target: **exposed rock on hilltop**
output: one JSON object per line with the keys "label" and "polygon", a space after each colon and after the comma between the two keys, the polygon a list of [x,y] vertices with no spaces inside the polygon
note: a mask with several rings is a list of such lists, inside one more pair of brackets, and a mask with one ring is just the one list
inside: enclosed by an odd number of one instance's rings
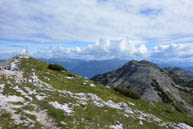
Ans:
{"label": "exposed rock on hilltop", "polygon": [[168,100],[165,99],[167,98],[162,98],[158,92],[162,92],[158,90],[155,90],[161,87],[166,88],[162,90],[171,90],[177,94],[177,91],[173,91],[172,80],[165,71],[159,68],[158,66],[147,61],[140,61],[142,62],[134,61],[130,61],[130,62],[126,64],[120,68],[114,71],[101,75],[95,76],[95,77],[91,79],[93,80],[112,87],[117,87],[125,89],[129,89],[137,93],[144,98],[152,101],[161,102],[166,101],[170,101],[168,95]]}
{"label": "exposed rock on hilltop", "polygon": [[[92,80],[111,87],[117,87],[125,89],[128,89],[136,93],[145,99],[156,102],[161,102],[180,105],[185,108],[190,112],[193,113],[193,108],[191,103],[185,99],[184,98],[184,91],[179,89],[185,89],[177,83],[176,84],[172,76],[173,76],[177,74],[177,71],[172,74],[174,75],[171,75],[171,74],[170,70],[164,69],[162,69],[155,64],[152,63],[147,61],[134,61],[134,60],[129,62],[120,68],[111,72],[110,72],[93,77]],[[178,77],[181,79],[187,78],[186,77],[183,72],[184,77]],[[189,95],[193,90],[193,89],[188,89],[190,90]],[[177,76],[181,76],[182,72],[179,72],[181,73]]]}

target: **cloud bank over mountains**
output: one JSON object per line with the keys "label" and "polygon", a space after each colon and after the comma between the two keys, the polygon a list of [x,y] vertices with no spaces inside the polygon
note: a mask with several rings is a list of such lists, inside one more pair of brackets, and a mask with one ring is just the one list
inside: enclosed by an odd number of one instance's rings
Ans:
{"label": "cloud bank over mountains", "polygon": [[[162,61],[160,62],[170,61],[191,62],[193,62],[193,44],[191,43],[184,43],[162,44],[146,44],[144,41],[136,40],[118,39],[116,40],[105,39],[101,39],[97,41],[94,43],[86,45],[88,46],[66,47],[62,46],[62,44],[58,45],[54,45],[46,48],[46,44],[42,43],[41,44],[42,49],[41,50],[37,49],[36,51],[32,50],[33,46],[32,47],[28,47],[28,55],[30,55],[39,58],[72,58],[76,59],[93,60],[99,60],[117,58],[125,59],[129,60],[134,59],[141,60]],[[0,47],[0,52],[1,58],[8,58],[14,56],[18,54],[23,54],[27,53],[25,47],[21,47],[16,50],[15,51],[12,47],[12,50],[4,50]],[[40,47],[36,46],[36,48]]]}
{"label": "cloud bank over mountains", "polygon": [[91,44],[85,47],[66,48],[60,47],[54,47],[47,49],[42,54],[38,53],[35,55],[34,56],[42,55],[44,53],[45,53],[51,57],[63,57],[72,58],[91,59],[103,59],[118,58],[122,58],[126,59],[129,57],[135,57],[137,56],[142,57],[142,56],[144,57],[148,55],[148,51],[145,45],[137,41],[128,41],[124,39],[117,40],[101,39],[96,42],[96,43],[91,45]]}
{"label": "cloud bank over mountains", "polygon": [[187,43],[183,43],[185,44],[176,44],[164,45],[160,45],[155,47],[153,52],[151,56],[159,59],[160,58],[165,59],[163,60],[168,60],[185,61],[192,61],[193,63],[193,44]]}
{"label": "cloud bank over mountains", "polygon": [[33,54],[33,56],[40,57],[50,57],[56,57],[63,58],[61,57],[72,58],[77,58],[89,60],[96,59],[109,59],[113,58],[132,59],[136,59],[140,60],[145,59],[163,61],[192,61],[193,63],[193,44],[190,43],[176,44],[157,45],[150,49],[147,45],[141,41],[129,41],[125,39],[115,40],[103,39],[99,39],[95,44],[89,45],[85,47],[66,48],[59,46],[55,47],[51,47],[47,49],[44,51],[38,52]]}

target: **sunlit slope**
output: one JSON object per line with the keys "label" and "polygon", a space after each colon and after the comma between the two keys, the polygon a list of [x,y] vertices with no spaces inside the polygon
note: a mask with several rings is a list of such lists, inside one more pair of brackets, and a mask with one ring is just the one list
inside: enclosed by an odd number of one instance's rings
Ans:
{"label": "sunlit slope", "polygon": [[193,125],[193,118],[188,116],[189,115],[177,112],[165,105],[161,105],[153,103],[149,103],[141,99],[137,100],[124,96],[112,90],[87,79],[73,74],[69,72],[65,72],[55,71],[48,69],[48,64],[30,57],[25,57],[19,56],[12,59],[9,63],[10,68],[1,70],[0,75],[0,126],[4,129],[25,129],[32,128],[36,129],[45,128],[56,129],[60,128],[75,129],[82,129],[86,128],[93,129],[110,129],[108,128],[117,129],[153,129],[174,128],[189,127],[186,124]]}

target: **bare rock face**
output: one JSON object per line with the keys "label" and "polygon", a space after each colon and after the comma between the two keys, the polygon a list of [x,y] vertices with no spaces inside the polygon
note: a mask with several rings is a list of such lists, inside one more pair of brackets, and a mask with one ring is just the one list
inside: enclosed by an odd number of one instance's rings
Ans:
{"label": "bare rock face", "polygon": [[125,89],[128,89],[136,93],[142,97],[142,98],[150,101],[167,103],[171,104],[175,103],[179,103],[183,105],[189,112],[190,109],[192,113],[193,112],[192,108],[187,101],[183,99],[185,94],[184,95],[183,87],[175,83],[172,77],[171,78],[171,73],[167,70],[166,69],[162,69],[155,64],[152,63],[147,61],[131,61],[126,64],[120,68],[111,72],[99,75],[96,76],[91,79],[95,81],[111,87],[117,87]]}
{"label": "bare rock face", "polygon": [[5,61],[0,63],[0,76],[2,75],[6,77],[14,76],[18,79],[21,79],[23,77],[23,73],[20,71],[18,66],[19,66],[21,58],[23,58],[23,56],[19,55],[17,56],[16,56]]}
{"label": "bare rock face", "polygon": [[17,67],[21,58],[31,58],[29,56],[23,55],[18,55],[14,57],[2,62],[0,62],[0,70],[7,70],[14,71],[18,71],[18,67]]}

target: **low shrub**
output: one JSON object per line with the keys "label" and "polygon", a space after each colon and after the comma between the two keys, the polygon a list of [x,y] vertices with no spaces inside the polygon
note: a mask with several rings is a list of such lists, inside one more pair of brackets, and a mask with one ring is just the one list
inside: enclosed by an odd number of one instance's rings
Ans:
{"label": "low shrub", "polygon": [[48,65],[48,69],[49,69],[57,71],[68,71],[66,69],[61,66],[57,64],[50,64]]}
{"label": "low shrub", "polygon": [[75,77],[75,75],[73,73],[69,72],[66,74],[68,77]]}
{"label": "low shrub", "polygon": [[140,99],[140,96],[132,91],[130,90],[128,90],[120,88],[115,87],[114,89],[113,87],[113,89],[121,94],[134,99]]}
{"label": "low shrub", "polygon": [[152,80],[151,84],[158,93],[158,94],[161,98],[164,103],[172,103],[172,99],[170,99],[170,98],[164,91],[156,80],[152,79]]}

